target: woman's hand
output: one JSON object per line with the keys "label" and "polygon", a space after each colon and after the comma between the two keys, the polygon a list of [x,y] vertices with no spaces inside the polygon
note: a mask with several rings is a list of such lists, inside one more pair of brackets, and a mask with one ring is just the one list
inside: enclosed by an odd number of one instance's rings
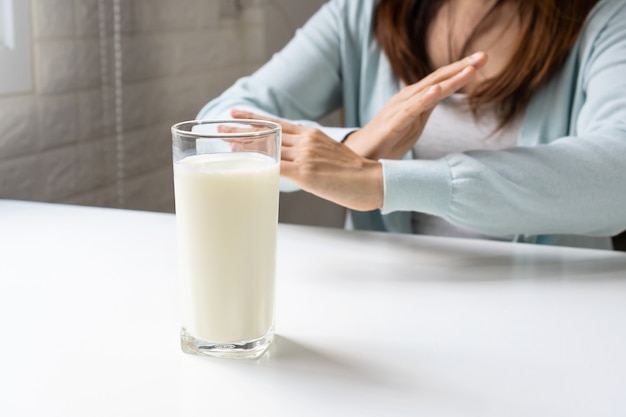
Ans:
{"label": "woman's hand", "polygon": [[330,138],[318,129],[312,128],[305,128],[298,134],[284,134],[281,150],[281,175],[292,180],[306,191],[345,207],[356,210],[365,211],[381,208],[383,200],[383,186],[382,165],[378,162],[363,157],[355,153],[345,145]]}
{"label": "woman's hand", "polygon": [[434,106],[440,101],[469,83],[473,77],[477,68],[485,64],[487,57],[485,53],[481,52],[437,70],[417,83],[406,87],[396,94],[367,125],[350,135],[343,144],[333,140],[318,129],[305,127],[278,119],[270,118],[246,111],[232,110],[231,116],[238,119],[252,119],[274,121],[282,126],[281,175],[291,179],[304,190],[348,208],[364,211],[381,208],[383,200],[383,188],[382,165],[375,160],[383,158],[392,159],[401,157],[412,147],[419,137]]}
{"label": "woman's hand", "polygon": [[477,69],[484,65],[487,60],[487,55],[483,52],[478,52],[452,64],[440,68],[418,82],[404,88],[390,99],[379,113],[368,123],[362,128],[349,135],[344,143],[360,155],[375,160],[383,158],[388,159],[399,159],[412,148],[420,136],[435,105],[445,98],[467,85],[475,75]]}
{"label": "woman's hand", "polygon": [[[380,163],[358,155],[342,143],[338,143],[318,129],[306,127],[281,120],[258,115],[247,111],[231,110],[233,118],[265,120],[276,122],[282,126],[281,167],[281,175],[292,180],[304,190],[345,207],[356,210],[364,211],[381,208],[383,200],[383,188],[382,167]],[[221,131],[229,131],[229,127],[223,127]]]}

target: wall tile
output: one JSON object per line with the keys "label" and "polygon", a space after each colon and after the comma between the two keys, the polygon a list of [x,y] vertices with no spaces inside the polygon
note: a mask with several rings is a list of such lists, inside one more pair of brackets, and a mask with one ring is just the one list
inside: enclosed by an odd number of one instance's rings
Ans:
{"label": "wall tile", "polygon": [[45,150],[76,142],[78,139],[77,133],[78,129],[77,108],[76,98],[75,94],[64,94],[60,95],[39,96],[38,103],[39,127],[40,149]]}
{"label": "wall tile", "polygon": [[[99,20],[99,15],[100,11],[98,5],[98,0],[74,0],[75,32],[78,37],[95,37],[99,36],[100,29]],[[109,2],[103,1],[103,5]]]}
{"label": "wall tile", "polygon": [[37,66],[36,69],[37,90],[41,93],[47,93],[66,92],[71,91],[76,88],[76,83],[78,68],[74,41],[44,41],[36,43],[35,49],[36,59]]}
{"label": "wall tile", "polygon": [[170,128],[171,124],[167,123],[127,132],[124,136],[124,177],[131,177],[140,175],[163,168],[172,164],[171,138]]}
{"label": "wall tile", "polygon": [[197,14],[199,19],[200,27],[205,28],[214,28],[218,26],[220,21],[219,10],[219,2],[215,0],[198,0],[198,12]]}
{"label": "wall tile", "polygon": [[172,124],[182,120],[188,120],[194,118],[200,109],[205,103],[206,97],[202,90],[203,86],[202,81],[194,76],[188,76],[184,77],[177,77],[169,80],[166,86],[162,87],[163,95],[169,99],[163,100],[159,104],[159,120]]}
{"label": "wall tile", "polygon": [[115,138],[108,138],[79,144],[76,149],[77,154],[76,181],[76,192],[86,192],[109,185],[115,184],[117,177],[117,168],[116,145]]}
{"label": "wall tile", "polygon": [[[215,82],[213,70],[210,79],[201,74],[196,74],[188,76],[188,82],[194,86],[194,92],[188,99],[188,107],[184,109],[185,113],[178,117],[177,120],[186,119],[192,119],[196,117],[201,108],[211,100],[221,93],[227,84],[221,84],[214,89],[209,87]],[[227,78],[230,80],[233,78]]]}
{"label": "wall tile", "polygon": [[166,108],[163,114],[170,116],[176,121],[191,119],[195,118],[203,106],[213,99],[219,96],[239,78],[254,71],[256,67],[247,68],[227,68],[212,70],[210,72],[210,78],[201,73],[186,76],[184,79],[180,79],[176,82],[183,85],[182,89],[186,91],[186,95],[179,95],[179,100],[168,100]]}
{"label": "wall tile", "polygon": [[198,14],[198,4],[197,0],[180,0],[176,1],[166,0],[135,0],[135,7],[137,30],[144,32],[165,31],[175,29],[186,29],[198,27],[200,23],[200,17]]}
{"label": "wall tile", "polygon": [[265,41],[263,29],[261,26],[255,25],[247,25],[242,32],[242,45],[243,55],[245,63],[262,63],[266,60]]}
{"label": "wall tile", "polygon": [[261,27],[264,22],[265,11],[263,5],[259,4],[252,4],[244,6],[240,18],[241,23],[240,24],[245,26],[252,25]]}
{"label": "wall tile", "polygon": [[76,193],[78,174],[78,154],[76,146],[68,146],[47,151],[41,153],[41,170],[43,177],[43,190],[44,188],[43,198],[47,201],[55,201],[72,195]]}
{"label": "wall tile", "polygon": [[148,37],[145,38],[139,35],[133,35],[122,37],[122,79],[126,82],[139,81],[149,77],[155,76],[155,72],[160,70],[156,64],[158,61],[156,57],[157,52],[157,48],[151,48],[151,42]]}
{"label": "wall tile", "polygon": [[98,39],[83,39],[75,42],[75,67],[76,65],[75,78],[76,76],[74,87],[77,89],[88,88],[92,88],[100,86],[102,82],[101,72],[100,43]]}
{"label": "wall tile", "polygon": [[36,38],[40,39],[44,38],[67,37],[73,36],[75,32],[74,6],[73,4],[74,0],[35,0],[33,5],[34,23],[33,27]]}
{"label": "wall tile", "polygon": [[[120,25],[121,33],[126,35],[136,32],[137,23],[135,14],[135,4],[136,0],[119,0],[120,12]],[[97,2],[96,8],[98,15],[98,19],[100,18],[99,14],[103,15],[106,37],[108,42],[113,42],[114,26],[114,5],[112,0],[87,0],[88,2],[95,1]],[[76,13],[79,17],[82,12],[79,8]],[[78,3],[85,1],[83,0],[74,0]],[[77,32],[80,31],[80,25],[78,25]],[[98,9],[102,5],[102,10]]]}
{"label": "wall tile", "polygon": [[100,44],[96,38],[77,41],[68,40],[54,41],[42,41],[37,43],[35,49],[37,66],[36,75],[38,92],[46,94],[68,92],[80,89],[99,86],[102,81],[101,75]]}
{"label": "wall tile", "polygon": [[217,44],[219,49],[218,56],[214,64],[214,68],[217,68],[229,66],[237,66],[243,64],[242,49],[242,44],[238,26],[236,25],[225,24],[220,27],[216,34],[215,39],[211,41]]}
{"label": "wall tile", "polygon": [[15,97],[0,98],[0,161],[32,152],[36,150],[38,145],[38,137],[35,99],[31,96],[19,96]]}
{"label": "wall tile", "polygon": [[168,99],[160,94],[158,90],[162,87],[159,81],[148,81],[129,84],[125,84],[122,103],[123,125],[124,130],[138,128],[146,126],[150,120],[155,120],[158,116],[158,112],[154,109],[161,105],[162,101]]}
{"label": "wall tile", "polygon": [[41,200],[43,195],[41,164],[39,154],[31,154],[23,157],[18,157],[0,162],[0,198],[20,199],[29,200]]}
{"label": "wall tile", "polygon": [[120,18],[121,32],[126,33],[137,32],[138,25],[137,21],[136,10],[136,4],[137,0],[121,0],[120,3]]}
{"label": "wall tile", "polygon": [[74,196],[58,200],[58,202],[69,204],[104,207],[109,207],[113,208],[117,207],[117,189],[115,185],[112,185],[107,187],[101,188]]}
{"label": "wall tile", "polygon": [[163,211],[170,212],[174,211],[173,174],[171,165],[169,167],[144,175],[130,179],[126,182],[125,189],[125,193],[126,207],[131,209]]}
{"label": "wall tile", "polygon": [[154,35],[140,34],[142,35],[127,36],[123,38],[122,49],[123,81],[139,81],[165,75],[172,73],[176,62],[175,51],[178,48],[176,36],[165,34]]}
{"label": "wall tile", "polygon": [[220,55],[222,49],[218,43],[218,30],[178,34],[174,40],[176,47],[173,51],[172,62],[174,66],[172,71],[177,74],[185,73],[200,72],[206,75],[207,71],[215,67],[223,65]]}
{"label": "wall tile", "polygon": [[81,140],[91,140],[103,137],[112,133],[114,128],[114,120],[111,113],[114,111],[114,97],[111,91],[104,89],[93,89],[84,91],[77,94],[78,108],[78,138]]}

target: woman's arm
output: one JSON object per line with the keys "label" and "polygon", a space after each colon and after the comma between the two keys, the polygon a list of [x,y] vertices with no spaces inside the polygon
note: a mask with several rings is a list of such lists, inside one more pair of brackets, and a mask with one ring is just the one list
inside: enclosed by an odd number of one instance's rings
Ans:
{"label": "woman's arm", "polygon": [[[246,111],[236,110],[230,111],[233,117],[241,119],[263,119],[281,124],[283,136],[281,152],[281,175],[292,180],[306,191],[351,209],[366,211],[381,208],[383,197],[383,182],[381,164],[376,160],[381,157],[401,157],[415,143],[426,123],[433,107],[440,101],[471,81],[476,71],[476,67],[484,64],[487,59],[486,53],[478,52],[469,57],[437,70],[416,84],[406,87],[393,97],[373,120],[348,138],[359,137],[351,145],[337,142],[318,129]],[[237,129],[221,126],[223,132]]]}
{"label": "woman's arm", "polygon": [[[621,2],[608,0],[600,3],[602,7],[589,21],[580,41],[579,48],[569,64],[579,66],[575,76],[556,80],[541,98],[541,105],[528,110],[525,123],[531,130],[545,122],[549,127],[532,132],[543,145],[513,148],[505,151],[476,151],[450,155],[438,161],[383,161],[385,195],[382,210],[386,213],[405,210],[420,211],[440,216],[458,226],[485,233],[500,234],[575,234],[593,236],[611,236],[626,228],[626,76],[626,6]],[[561,137],[545,137],[554,125],[562,125],[566,133]]]}
{"label": "woman's arm", "polygon": [[[236,83],[217,98],[208,103],[198,114],[199,119],[214,118],[231,118],[230,111],[235,108],[247,110],[263,115],[276,117],[322,128],[314,121],[342,106],[342,74],[341,51],[346,41],[346,30],[345,1],[331,1],[323,6],[297,33],[284,49],[273,56],[271,60],[250,76],[239,79]],[[351,129],[324,128],[325,132],[337,140],[341,140]]]}

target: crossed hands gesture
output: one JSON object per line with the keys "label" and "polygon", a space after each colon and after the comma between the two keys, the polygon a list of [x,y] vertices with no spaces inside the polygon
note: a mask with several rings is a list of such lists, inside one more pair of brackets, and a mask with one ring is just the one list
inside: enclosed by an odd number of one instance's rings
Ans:
{"label": "crossed hands gesture", "polygon": [[486,64],[487,56],[484,52],[478,52],[466,58],[440,68],[418,82],[405,87],[390,99],[377,115],[367,124],[353,133],[342,143],[338,143],[316,128],[311,128],[245,111],[231,110],[232,118],[266,120],[282,125],[281,175],[292,180],[304,190],[348,208],[361,211],[373,210],[382,207],[384,193],[382,169],[379,159],[398,159],[407,153],[419,138],[433,109],[440,101],[467,85],[474,77],[477,69]]}

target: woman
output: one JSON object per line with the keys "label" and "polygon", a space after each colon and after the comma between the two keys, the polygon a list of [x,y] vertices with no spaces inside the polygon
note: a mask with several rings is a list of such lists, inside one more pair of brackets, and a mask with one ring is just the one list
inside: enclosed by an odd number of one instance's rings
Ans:
{"label": "woman", "polygon": [[[418,0],[333,0],[324,6],[271,61],[251,76],[244,78],[201,110],[199,117],[280,118],[284,129],[281,174],[314,194],[359,211],[352,214],[356,227],[394,231],[493,238],[547,244],[610,248],[610,236],[626,229],[626,22],[626,3],[621,0],[532,1]],[[339,107],[344,108],[346,128],[326,128],[310,122]]]}

